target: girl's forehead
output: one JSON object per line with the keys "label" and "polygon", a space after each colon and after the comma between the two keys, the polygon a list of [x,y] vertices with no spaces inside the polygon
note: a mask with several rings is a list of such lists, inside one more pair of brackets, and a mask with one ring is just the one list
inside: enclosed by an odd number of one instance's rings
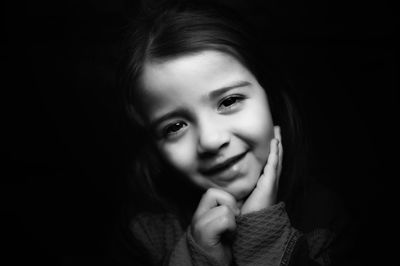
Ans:
{"label": "girl's forehead", "polygon": [[231,82],[232,79],[237,79],[242,78],[251,79],[254,77],[247,68],[241,64],[241,62],[231,55],[220,51],[207,50],[200,52],[176,57],[161,61],[149,61],[144,64],[143,72],[140,80],[141,86],[145,93],[155,92],[160,93],[170,90],[197,88],[202,90],[214,89],[217,87],[222,86],[227,82]]}

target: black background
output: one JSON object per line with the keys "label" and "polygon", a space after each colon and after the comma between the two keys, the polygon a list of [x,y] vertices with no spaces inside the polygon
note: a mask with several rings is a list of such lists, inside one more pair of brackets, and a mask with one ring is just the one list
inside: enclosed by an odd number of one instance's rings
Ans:
{"label": "black background", "polygon": [[[1,241],[3,246],[1,260],[6,259],[7,265],[34,262],[47,265],[101,264],[113,260],[107,255],[115,221],[119,218],[119,207],[126,197],[122,171],[126,160],[126,141],[128,137],[124,130],[115,82],[119,43],[128,18],[137,11],[139,1],[116,0],[112,1],[31,1],[2,4],[1,64],[2,122],[2,146],[7,158],[1,176]],[[391,3],[383,1],[241,1],[225,1],[259,24],[276,50],[274,54],[287,70],[301,100],[308,127],[308,136],[312,143],[311,163],[314,173],[323,173],[318,181],[332,188],[346,203],[359,230],[356,248],[370,264],[390,265],[395,255],[396,244],[390,243],[395,237],[398,226],[394,220],[396,213],[397,145],[398,78],[399,66],[395,54],[398,45],[395,41],[396,11]]]}

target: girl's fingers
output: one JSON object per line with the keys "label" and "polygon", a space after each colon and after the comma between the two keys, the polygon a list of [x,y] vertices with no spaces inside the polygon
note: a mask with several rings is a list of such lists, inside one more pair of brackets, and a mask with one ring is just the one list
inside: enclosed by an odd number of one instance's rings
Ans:
{"label": "girl's fingers", "polygon": [[275,204],[277,194],[278,186],[277,184],[279,163],[279,145],[280,141],[275,138],[271,140],[270,151],[267,163],[264,168],[263,174],[259,178],[256,186],[253,191],[244,203],[241,210],[241,213],[244,214],[255,211],[257,211]]}
{"label": "girl's fingers", "polygon": [[222,262],[223,265],[229,265],[232,259],[232,255],[230,245],[225,241],[229,239],[224,238],[225,233],[230,233],[236,231],[236,224],[235,215],[232,211],[231,208],[225,205],[221,205],[216,207],[211,208],[196,220],[193,220],[191,226],[191,233],[195,242],[199,245],[211,256]]}
{"label": "girl's fingers", "polygon": [[225,232],[230,231],[234,231],[236,228],[235,215],[230,208],[225,205],[220,205],[222,206],[215,207],[211,209],[198,220],[196,227],[203,232],[202,238],[208,239],[208,241],[212,241],[215,245],[220,239],[220,236]]}
{"label": "girl's fingers", "polygon": [[260,177],[258,181],[256,189],[257,188],[258,188],[264,191],[268,191],[272,190],[278,175],[277,173],[279,164],[279,145],[280,141],[277,139],[272,139],[271,142],[270,148],[270,152],[266,166],[265,165],[263,173]]}
{"label": "girl's fingers", "polygon": [[279,180],[281,175],[282,169],[283,151],[282,140],[281,136],[280,127],[279,126],[275,126],[274,129],[275,138],[279,140],[278,149],[278,162],[277,177],[277,181],[279,184]]}
{"label": "girl's fingers", "polygon": [[207,191],[202,197],[196,210],[193,216],[194,221],[195,220],[202,216],[211,209],[219,206],[222,205],[229,207],[234,214],[237,215],[241,212],[237,206],[237,204],[235,198],[230,194],[229,193],[219,189],[211,188],[207,190]]}
{"label": "girl's fingers", "polygon": [[236,206],[236,201],[233,196],[226,192],[221,190],[212,188],[207,191],[203,196],[195,213],[192,220],[191,231],[196,242],[209,252],[217,251],[221,253],[222,244],[221,241],[222,235],[226,232],[233,232],[236,228],[235,216],[239,214],[240,210]]}

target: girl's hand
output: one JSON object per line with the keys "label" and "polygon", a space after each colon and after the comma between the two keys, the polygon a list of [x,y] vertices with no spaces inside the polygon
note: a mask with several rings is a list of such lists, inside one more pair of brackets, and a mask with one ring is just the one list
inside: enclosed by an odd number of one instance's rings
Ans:
{"label": "girl's hand", "polygon": [[283,150],[281,140],[280,127],[275,125],[274,130],[275,138],[271,140],[270,148],[270,152],[266,166],[264,168],[263,172],[259,178],[255,188],[247,199],[246,199],[241,208],[241,213],[244,214],[260,210],[267,207],[271,206],[276,203],[277,194],[278,190],[279,178],[281,173],[282,165]]}
{"label": "girl's hand", "polygon": [[234,232],[236,228],[235,216],[239,215],[240,211],[237,206],[235,198],[230,194],[224,191],[210,187],[203,196],[193,216],[191,227],[191,232],[195,242],[199,245],[209,254],[218,260],[223,265],[230,265],[232,258],[230,245],[224,241],[223,235]]}

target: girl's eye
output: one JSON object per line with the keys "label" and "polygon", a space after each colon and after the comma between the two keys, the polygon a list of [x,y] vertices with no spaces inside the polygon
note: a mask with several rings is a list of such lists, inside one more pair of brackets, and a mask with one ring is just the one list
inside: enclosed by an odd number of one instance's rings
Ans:
{"label": "girl's eye", "polygon": [[219,105],[218,109],[223,110],[229,109],[243,100],[243,97],[238,95],[232,95],[234,96],[230,96],[222,100],[220,104]]}
{"label": "girl's eye", "polygon": [[188,125],[185,122],[181,121],[169,125],[164,128],[163,133],[164,136],[170,136],[176,134]]}

